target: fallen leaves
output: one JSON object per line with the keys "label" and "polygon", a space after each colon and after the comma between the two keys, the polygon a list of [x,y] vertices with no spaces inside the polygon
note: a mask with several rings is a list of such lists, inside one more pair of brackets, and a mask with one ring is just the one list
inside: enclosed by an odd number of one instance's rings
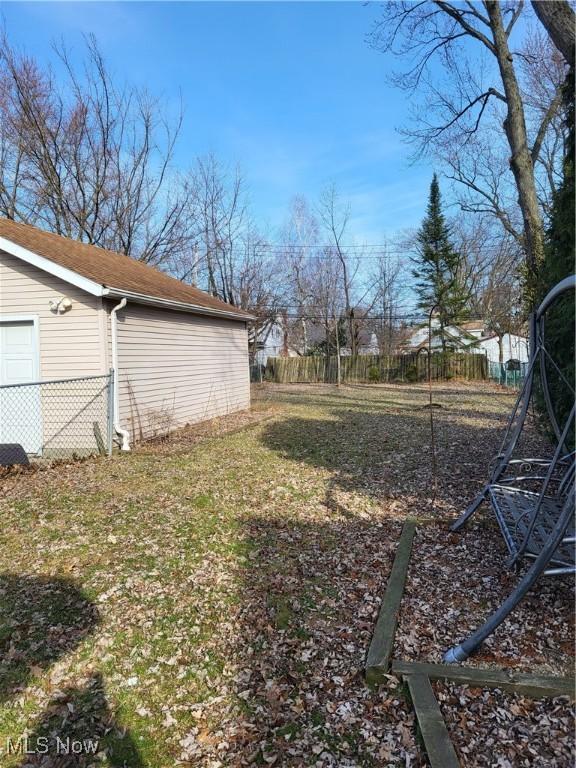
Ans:
{"label": "fallen leaves", "polygon": [[[47,611],[36,588],[23,591],[33,611],[24,627],[11,625],[16,609],[1,612],[0,644],[6,626],[25,666],[10,699],[10,714],[0,713],[0,737],[34,729],[57,689],[86,691],[85,680],[97,670],[105,679],[107,727],[129,739],[147,767],[170,768],[176,765],[210,768],[268,765],[314,768],[370,766],[424,766],[425,759],[415,738],[414,714],[394,678],[376,693],[366,688],[361,672],[404,518],[416,514],[442,520],[457,513],[484,477],[484,464],[498,442],[493,423],[502,424],[512,398],[498,390],[452,386],[438,387],[436,396],[451,407],[436,413],[440,465],[439,492],[434,508],[430,506],[429,415],[420,409],[428,396],[424,387],[264,387],[258,391],[265,401],[253,411],[184,430],[169,441],[143,447],[131,455],[3,477],[2,568],[21,574],[63,574],[83,591],[83,601],[54,606],[56,614]],[[415,544],[416,558],[402,617],[398,648],[409,657],[438,656],[446,638],[475,614],[465,600],[446,601],[447,580],[460,579],[475,610],[483,610],[482,599],[496,599],[504,587],[494,557],[482,552],[482,546],[426,528]],[[548,664],[564,646],[557,641],[557,626],[524,618]],[[566,617],[562,593],[546,597],[551,617]],[[89,697],[67,696],[78,716],[90,712]],[[514,718],[523,716],[525,703],[505,701],[498,706]],[[476,713],[467,711],[456,727],[475,721]],[[37,643],[42,657],[35,659],[32,643]],[[510,627],[515,641],[523,628]],[[105,754],[99,764],[113,764]]]}
{"label": "fallen leaves", "polygon": [[516,766],[553,766],[557,768],[572,768],[576,758],[574,743],[574,708],[566,698],[530,700],[517,694],[507,693],[494,689],[479,689],[434,682],[435,691],[451,737],[459,753],[463,765],[472,765],[481,768],[512,768]]}

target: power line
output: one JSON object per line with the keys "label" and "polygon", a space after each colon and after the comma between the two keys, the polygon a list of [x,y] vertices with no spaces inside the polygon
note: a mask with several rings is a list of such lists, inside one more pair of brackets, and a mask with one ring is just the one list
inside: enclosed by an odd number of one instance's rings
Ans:
{"label": "power line", "polygon": [[[308,259],[330,260],[339,258],[334,245],[304,245],[300,246],[286,245],[270,245],[252,246],[248,252],[248,256],[275,256],[300,255]],[[415,256],[415,251],[408,249],[391,249],[384,245],[373,244],[365,245],[351,245],[339,247],[343,254],[359,260],[374,260],[389,256],[400,256],[411,258]],[[480,255],[486,256],[502,254],[502,250],[496,246],[482,247]],[[309,250],[314,249],[315,252],[302,252],[306,249]],[[467,249],[462,249],[464,256]]]}
{"label": "power line", "polygon": [[[339,246],[341,251],[353,249],[379,249],[388,252],[393,252],[404,253],[409,251],[409,248],[401,248],[398,246],[390,247],[390,244],[382,243],[354,243],[337,246],[333,243],[302,244],[280,243],[261,243],[257,244],[247,244],[255,250],[268,250],[272,249],[293,250],[312,249],[323,250],[337,250]],[[501,251],[502,247],[494,245],[495,246],[482,246],[482,251]],[[466,251],[466,248],[461,249]]]}
{"label": "power line", "polygon": [[[370,320],[402,321],[423,322],[427,321],[428,315],[404,315],[386,314],[354,316],[352,318],[343,314],[338,318],[344,321],[352,320],[359,323]],[[288,319],[303,320],[319,320],[324,321],[326,318],[333,319],[332,313],[324,314],[292,313],[291,312],[285,313],[281,311],[277,311],[278,316],[284,317]],[[481,323],[485,322],[484,318],[475,318],[465,317],[467,318],[454,319],[453,323],[476,322]],[[267,311],[274,311],[272,308]],[[261,310],[267,308],[258,308]]]}

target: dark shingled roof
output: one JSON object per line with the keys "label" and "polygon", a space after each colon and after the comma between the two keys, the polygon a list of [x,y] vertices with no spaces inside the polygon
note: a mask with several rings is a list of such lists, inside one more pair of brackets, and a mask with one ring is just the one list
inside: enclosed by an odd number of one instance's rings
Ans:
{"label": "dark shingled roof", "polygon": [[83,243],[45,231],[31,225],[0,218],[0,236],[79,275],[114,291],[140,294],[148,298],[178,302],[199,308],[236,315],[241,319],[249,319],[251,314],[224,302],[195,287],[185,284],[155,268],[138,261],[128,256]]}

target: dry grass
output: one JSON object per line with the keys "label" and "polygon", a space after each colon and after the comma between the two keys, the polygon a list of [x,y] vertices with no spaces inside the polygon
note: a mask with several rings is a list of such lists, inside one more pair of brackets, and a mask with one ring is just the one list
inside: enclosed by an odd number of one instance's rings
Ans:
{"label": "dry grass", "polygon": [[[439,463],[438,494],[433,508],[430,503],[429,416],[425,386],[263,387],[256,390],[255,411],[187,431],[168,441],[125,455],[2,478],[0,553],[0,646],[5,653],[0,668],[0,748],[26,731],[33,737],[49,732],[99,739],[98,765],[161,768],[183,765],[211,767],[253,765],[304,766],[420,766],[424,760],[415,735],[414,718],[401,686],[371,692],[362,681],[362,666],[403,520],[410,514],[442,520],[455,514],[482,482],[512,397],[494,388],[454,385],[435,388]],[[22,756],[3,756],[1,766],[23,765]],[[73,766],[89,766],[93,758],[77,759]]]}

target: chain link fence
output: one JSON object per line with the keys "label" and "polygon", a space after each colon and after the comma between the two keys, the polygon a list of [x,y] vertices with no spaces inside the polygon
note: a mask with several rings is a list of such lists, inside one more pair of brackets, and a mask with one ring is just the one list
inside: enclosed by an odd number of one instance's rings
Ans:
{"label": "chain link fence", "polygon": [[518,362],[513,364],[507,363],[501,363],[489,362],[488,367],[488,374],[489,378],[503,386],[515,389],[520,389],[525,379],[528,363]]}
{"label": "chain link fence", "polygon": [[112,454],[113,392],[113,374],[0,386],[0,445],[20,445],[30,459],[47,459],[81,457],[96,454]]}
{"label": "chain link fence", "polygon": [[250,365],[250,383],[262,383],[264,380],[266,366],[260,363],[256,362],[252,362]]}

